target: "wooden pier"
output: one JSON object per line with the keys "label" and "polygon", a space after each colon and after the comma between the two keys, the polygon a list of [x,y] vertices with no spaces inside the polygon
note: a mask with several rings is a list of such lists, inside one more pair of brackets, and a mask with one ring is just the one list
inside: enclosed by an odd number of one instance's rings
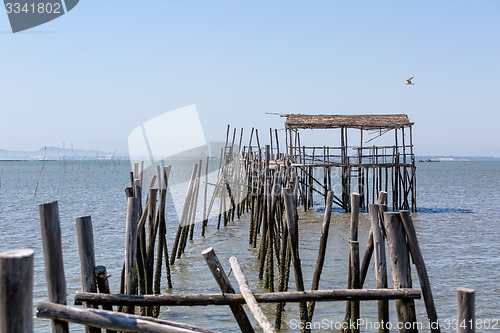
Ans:
{"label": "wooden pier", "polygon": [[[357,326],[363,302],[377,302],[378,323],[389,322],[389,306],[395,305],[398,321],[406,325],[400,332],[418,332],[412,325],[418,321],[431,323],[431,333],[441,333],[429,279],[409,209],[416,210],[414,157],[410,123],[405,115],[355,116],[324,116],[286,115],[286,150],[280,149],[278,131],[270,131],[270,144],[262,145],[257,131],[252,130],[248,146],[242,148],[243,128],[240,132],[239,146],[234,145],[238,131],[227,131],[225,146],[222,150],[217,182],[210,185],[201,160],[193,166],[182,211],[170,250],[167,243],[166,196],[171,166],[159,167],[146,188],[139,163],[130,174],[131,186],[125,189],[126,223],[125,251],[120,286],[109,286],[106,276],[106,268],[95,262],[91,216],[75,218],[79,247],[82,290],[75,295],[75,303],[83,308],[66,306],[66,283],[62,254],[58,202],[50,202],[39,206],[48,293],[46,302],[39,302],[37,316],[52,320],[52,332],[69,332],[68,321],[85,325],[87,332],[186,332],[214,332],[209,329],[160,319],[162,306],[228,306],[234,315],[235,325],[243,332],[254,332],[246,307],[264,332],[276,332],[282,328],[285,303],[296,303],[303,332],[310,332],[309,324],[313,321],[316,302],[346,302],[342,332],[356,333],[361,330]],[[195,230],[197,207],[203,204],[201,238],[209,228],[223,228],[230,223],[248,223],[248,246],[256,249],[258,268],[255,272],[243,272],[235,255],[229,261],[238,284],[232,284],[212,247],[201,253],[222,293],[180,294],[174,293],[176,286],[172,285],[171,268],[184,253]],[[33,273],[32,251],[22,251],[18,253],[0,253],[0,332],[30,331],[32,324],[27,315],[31,312]],[[345,245],[349,250],[345,289],[333,289],[321,283],[327,252],[329,228],[332,222],[332,207],[335,203],[350,213],[349,238]],[[300,248],[300,204],[306,209],[312,208],[314,191],[323,196],[325,208],[318,246],[318,254],[310,287],[306,286]],[[308,129],[340,129],[340,146],[301,146],[299,129]],[[458,289],[459,316],[474,324],[473,290]],[[377,131],[379,136],[394,131],[395,141],[393,146],[363,146],[363,133]],[[358,238],[359,213],[364,207],[369,213],[371,227],[366,246]],[[258,276],[265,288],[265,292],[255,292],[250,289],[245,275]],[[357,148],[347,145],[349,129],[360,129],[361,143]],[[276,303],[273,324],[260,307],[260,303]],[[15,310],[18,316],[12,316],[5,297],[14,297],[23,300]],[[427,318],[417,318],[415,304],[421,297],[426,310]],[[342,192],[336,194],[333,189],[333,171],[338,169]],[[363,288],[371,271],[376,282],[376,289]],[[420,288],[414,288],[411,279],[411,269],[417,269]],[[22,276],[31,285],[20,288],[18,276]],[[160,285],[165,278],[170,293],[162,293]],[[317,179],[315,169],[323,169],[323,183]],[[290,279],[294,279],[295,290],[289,290]],[[25,291],[13,296],[3,291]],[[211,209],[217,210],[216,217],[209,218]],[[212,185],[211,199],[206,189]],[[461,332],[474,332],[474,326]],[[382,325],[379,332],[390,331]],[[11,260],[20,260],[19,264],[11,264]],[[368,270],[373,261],[374,271]],[[202,192],[204,200],[197,200]],[[354,156],[348,153],[354,148]]]}

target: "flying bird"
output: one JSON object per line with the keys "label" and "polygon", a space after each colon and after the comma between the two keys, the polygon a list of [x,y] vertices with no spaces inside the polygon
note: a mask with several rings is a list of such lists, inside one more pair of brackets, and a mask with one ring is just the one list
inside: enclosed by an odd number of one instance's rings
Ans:
{"label": "flying bird", "polygon": [[414,77],[411,77],[407,79],[406,82],[407,85],[414,85],[414,83],[412,81]]}

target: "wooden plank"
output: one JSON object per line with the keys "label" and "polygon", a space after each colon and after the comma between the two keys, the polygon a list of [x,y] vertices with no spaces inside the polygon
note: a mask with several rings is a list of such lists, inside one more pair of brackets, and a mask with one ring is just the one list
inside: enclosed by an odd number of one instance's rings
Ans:
{"label": "wooden plank", "polygon": [[235,277],[238,282],[240,288],[240,292],[245,300],[245,301],[251,312],[258,324],[262,329],[266,333],[271,333],[275,332],[274,328],[265,315],[262,310],[259,306],[248,285],[248,282],[242,271],[238,261],[236,257],[231,257],[229,260]]}
{"label": "wooden plank", "polygon": [[31,249],[20,249],[7,251],[0,253],[0,332],[20,332],[33,333],[33,316],[32,312],[33,302],[33,286],[34,264],[34,251]]}

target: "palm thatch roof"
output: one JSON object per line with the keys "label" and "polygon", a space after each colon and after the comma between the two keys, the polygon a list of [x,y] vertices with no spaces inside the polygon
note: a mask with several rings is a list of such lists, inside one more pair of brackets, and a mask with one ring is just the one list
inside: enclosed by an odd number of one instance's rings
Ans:
{"label": "palm thatch roof", "polygon": [[317,115],[295,114],[287,114],[286,117],[285,127],[289,129],[329,129],[346,127],[347,128],[355,128],[367,130],[376,129],[397,129],[407,127],[414,125],[409,120],[407,115],[403,114],[371,115]]}

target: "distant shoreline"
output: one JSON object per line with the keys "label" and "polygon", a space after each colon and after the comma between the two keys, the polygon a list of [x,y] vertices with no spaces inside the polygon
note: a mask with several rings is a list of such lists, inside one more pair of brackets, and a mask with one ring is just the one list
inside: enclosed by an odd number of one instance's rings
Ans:
{"label": "distant shoreline", "polygon": [[[35,161],[44,162],[63,162],[92,161],[100,161],[104,162],[117,161],[124,161],[129,162],[129,157],[124,156],[109,158],[100,157],[98,158],[90,158],[84,156],[80,157],[73,157],[51,158],[47,159],[39,158],[10,158],[0,157],[0,162],[31,162]],[[500,162],[500,157],[478,156],[445,156],[447,157],[439,156],[415,156],[415,161],[418,163],[443,162]],[[189,158],[183,158],[181,159],[174,159],[177,160],[192,160]],[[192,159],[194,160],[199,159],[194,157]],[[218,157],[214,157],[214,159],[218,159]]]}

